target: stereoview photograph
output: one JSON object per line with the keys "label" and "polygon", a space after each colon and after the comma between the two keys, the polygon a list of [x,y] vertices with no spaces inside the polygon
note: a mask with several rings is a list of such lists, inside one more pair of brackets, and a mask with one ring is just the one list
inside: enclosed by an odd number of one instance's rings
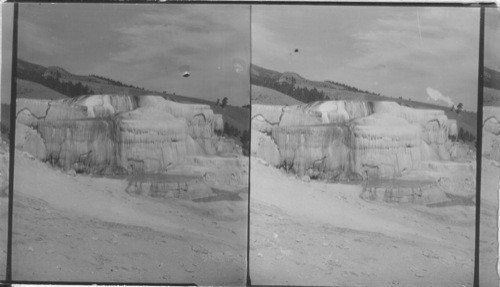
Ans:
{"label": "stereoview photograph", "polygon": [[251,90],[252,102],[251,161],[250,274],[253,284],[360,286],[472,286],[474,266],[476,176],[476,143],[479,37],[479,8],[372,7],[252,6],[252,45]]}
{"label": "stereoview photograph", "polygon": [[250,43],[249,24],[250,10],[248,6],[174,5],[19,4],[15,154],[12,265],[12,280],[52,282],[194,283],[200,285],[243,285],[246,281],[247,257],[247,225],[249,165],[250,93],[249,73]]}

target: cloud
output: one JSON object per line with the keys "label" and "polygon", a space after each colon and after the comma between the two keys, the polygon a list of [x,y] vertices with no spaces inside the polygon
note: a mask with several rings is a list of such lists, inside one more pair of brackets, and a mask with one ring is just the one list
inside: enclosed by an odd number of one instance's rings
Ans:
{"label": "cloud", "polygon": [[241,25],[237,19],[242,11],[226,11],[226,15],[222,14],[220,10],[210,9],[210,14],[202,11],[208,7],[189,7],[189,9],[179,7],[173,11],[169,9],[150,13],[146,13],[134,19],[134,23],[117,28],[116,31],[120,34],[121,42],[119,49],[111,53],[111,59],[116,62],[129,63],[172,57],[185,60],[202,56],[218,50],[227,53],[235,53],[241,50],[242,46],[234,42],[241,38]]}
{"label": "cloud", "polygon": [[[162,9],[158,11],[150,11],[138,15],[128,22],[114,29],[118,36],[118,48],[110,53],[110,62],[100,68],[109,74],[117,67],[121,67],[120,80],[128,82],[132,79],[138,84],[161,91],[165,90],[188,96],[215,100],[226,95],[232,103],[241,105],[249,103],[248,78],[245,84],[241,79],[249,77],[248,66],[250,59],[249,8],[240,6],[236,7],[232,6],[216,9],[212,6],[197,6],[187,8],[183,6],[175,6],[176,10]],[[189,66],[190,77],[183,78],[180,70]]]}
{"label": "cloud", "polygon": [[[340,61],[345,58],[347,52],[352,49],[348,45],[353,41],[344,35],[353,28],[347,20],[354,15],[348,12],[359,10],[353,10],[348,7],[290,6],[254,6],[252,10],[252,63],[280,71],[293,71],[314,80],[323,80],[334,68],[338,69]],[[299,52],[295,53],[296,48]]]}
{"label": "cloud", "polygon": [[461,57],[471,53],[477,54],[478,38],[478,12],[474,9],[456,9],[450,12],[448,8],[410,8],[391,17],[376,20],[369,29],[356,33],[352,35],[356,43],[354,47],[359,56],[348,60],[349,65],[358,68],[371,68],[381,64],[400,70],[413,69],[426,73],[434,72],[428,70],[428,64],[439,62],[449,64],[458,59],[473,61],[474,57]]}
{"label": "cloud", "polygon": [[[280,71],[294,71],[311,80],[331,80],[348,84],[363,89],[394,97],[410,98],[417,101],[424,101],[428,97],[423,91],[430,86],[472,107],[476,105],[478,53],[479,41],[479,9],[470,8],[376,7],[322,7],[274,6],[252,8],[252,60],[255,64]],[[291,54],[294,48],[300,48],[300,55]]]}
{"label": "cloud", "polygon": [[255,64],[259,64],[263,65],[269,62],[269,58],[271,58],[276,62],[286,63],[289,59],[288,55],[290,52],[290,44],[286,40],[280,39],[281,37],[279,31],[273,31],[272,28],[266,27],[264,23],[259,23],[257,19],[252,19],[252,60]]}
{"label": "cloud", "polygon": [[500,55],[498,52],[500,49],[500,10],[491,8],[486,10],[485,17],[485,51],[484,56],[485,66],[496,69],[500,70]]}
{"label": "cloud", "polygon": [[429,87],[427,87],[426,90],[428,97],[428,99],[431,99],[435,101],[441,101],[447,104],[447,106],[453,106],[454,104],[453,100],[449,97],[442,95],[439,91]]}
{"label": "cloud", "polygon": [[[345,60],[345,65],[366,74],[371,74],[370,78],[382,83],[380,87],[382,93],[391,96],[400,96],[409,97],[415,100],[424,100],[421,90],[426,87],[433,86],[447,94],[452,94],[457,101],[461,101],[472,107],[477,106],[477,101],[474,96],[477,90],[477,77],[479,37],[479,9],[449,8],[425,8],[415,7],[406,9],[383,18],[376,19],[370,27],[366,29],[353,34],[355,56]],[[381,65],[386,67],[381,71]]]}
{"label": "cloud", "polygon": [[64,41],[58,37],[50,34],[44,29],[36,24],[32,23],[27,20],[19,20],[19,29],[18,36],[19,46],[18,44],[19,49],[23,50],[18,53],[22,55],[25,51],[24,50],[34,52],[36,51],[38,54],[51,55],[51,56],[63,54],[67,52],[67,48],[69,43]]}
{"label": "cloud", "polygon": [[[173,92],[187,96],[211,100],[226,96],[235,104],[248,104],[249,100],[248,66],[250,59],[250,7],[241,5],[103,5],[97,4],[81,5],[73,4],[49,5],[27,4],[20,10],[19,55],[23,59],[44,65],[58,65],[78,74],[98,74],[130,84],[153,90]],[[183,78],[179,68],[189,65],[191,77]]]}

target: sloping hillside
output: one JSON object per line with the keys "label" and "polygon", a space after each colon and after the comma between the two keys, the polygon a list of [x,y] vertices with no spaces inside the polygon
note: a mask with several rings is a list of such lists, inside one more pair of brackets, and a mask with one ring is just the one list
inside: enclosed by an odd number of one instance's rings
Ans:
{"label": "sloping hillside", "polygon": [[496,70],[486,67],[484,67],[484,86],[498,90],[500,90],[500,71],[496,71]]}
{"label": "sloping hillside", "polygon": [[252,64],[251,67],[251,74],[252,80],[259,78],[267,79],[275,81],[278,81],[282,74],[282,73],[268,69]]}
{"label": "sloping hillside", "polygon": [[500,90],[486,87],[484,87],[483,92],[483,102],[484,106],[500,106]]}
{"label": "sloping hillside", "polygon": [[40,84],[33,82],[21,79],[17,79],[17,97],[20,98],[44,99],[56,99],[67,98],[67,96],[57,92]]}
{"label": "sloping hillside", "polygon": [[77,75],[67,71],[63,68],[55,66],[47,67],[19,59],[17,67],[18,69],[18,78],[28,81],[37,83],[41,85],[56,91],[69,97],[73,97],[86,94],[112,94],[139,95],[146,94],[150,91],[141,88],[123,84],[120,82],[93,75]]}
{"label": "sloping hillside", "polygon": [[322,89],[336,89],[350,91],[354,91],[361,92],[360,90],[354,87],[340,83],[332,81],[314,81],[307,79],[303,77],[297,73],[292,72],[288,72],[282,73],[268,69],[252,64],[251,69],[252,80],[267,79],[278,82],[283,82],[292,83],[299,87],[304,87]]}
{"label": "sloping hillside", "polygon": [[287,95],[272,89],[255,85],[251,85],[251,99],[253,104],[281,105],[290,105],[301,104],[302,102],[291,97]]}
{"label": "sloping hillside", "polygon": [[483,102],[485,106],[500,106],[500,72],[486,67],[484,69],[484,79]]}
{"label": "sloping hillside", "polygon": [[254,65],[252,65],[251,70],[252,84],[278,91],[293,98],[302,102],[309,102],[321,100],[351,100],[376,101],[390,99],[367,91],[363,91],[355,87],[332,81],[315,81],[307,79],[296,73],[292,72],[288,72],[282,73]]}

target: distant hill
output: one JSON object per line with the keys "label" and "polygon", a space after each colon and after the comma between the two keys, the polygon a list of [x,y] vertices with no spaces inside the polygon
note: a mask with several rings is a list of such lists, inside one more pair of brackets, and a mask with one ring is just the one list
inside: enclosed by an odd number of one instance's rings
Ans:
{"label": "distant hill", "polygon": [[282,73],[255,65],[251,65],[251,81],[253,85],[268,88],[274,90],[291,97],[301,102],[305,103],[322,100],[349,100],[372,101],[388,100],[393,98],[387,98],[371,92],[361,90],[355,87],[345,84],[332,81],[315,81],[309,80],[294,72],[288,72]]}
{"label": "distant hill", "polygon": [[483,102],[485,106],[500,106],[500,72],[490,68],[486,67],[484,69],[484,83],[483,98]]}
{"label": "distant hill", "polygon": [[294,105],[304,103],[302,102],[282,93],[272,89],[255,85],[251,85],[251,96],[252,104],[280,105]]}
{"label": "distant hill", "polygon": [[499,106],[500,108],[500,90],[486,87],[484,87],[483,92],[483,102],[484,106]]}
{"label": "distant hill", "polygon": [[68,96],[64,95],[42,85],[37,83],[21,79],[17,79],[17,97],[21,98],[44,99],[51,99],[51,100],[64,98],[68,98]]}
{"label": "distant hill", "polygon": [[[282,73],[254,65],[251,66],[251,81],[254,86],[264,87],[273,90],[302,102],[306,103],[319,100],[340,100],[363,101],[394,101],[404,105],[416,108],[436,109],[449,110],[449,108],[431,103],[419,102],[406,99],[389,97],[367,91],[363,91],[353,86],[332,81],[319,82],[306,79],[298,74],[293,72],[288,72]],[[308,90],[304,96],[296,93],[302,89]],[[312,95],[316,97],[310,97],[313,90]]]}
{"label": "distant hill", "polygon": [[[66,79],[72,75],[62,68],[54,67],[45,68],[46,67],[28,62],[18,58],[17,67],[17,78],[23,80],[35,83],[55,91],[60,94],[70,97],[74,97],[93,93],[89,87],[79,82],[72,82]],[[22,92],[18,90],[19,93]]]}
{"label": "distant hill", "polygon": [[484,67],[484,86],[490,88],[498,90],[500,90],[500,71],[497,71],[493,69],[486,67]]}
{"label": "distant hill", "polygon": [[46,67],[20,59],[19,58],[17,68],[18,78],[36,83],[51,89],[66,96],[71,97],[88,94],[113,94],[136,95],[150,94],[150,92],[142,88],[123,84],[120,82],[102,76],[92,75],[77,75],[67,71],[63,68],[55,66]]}

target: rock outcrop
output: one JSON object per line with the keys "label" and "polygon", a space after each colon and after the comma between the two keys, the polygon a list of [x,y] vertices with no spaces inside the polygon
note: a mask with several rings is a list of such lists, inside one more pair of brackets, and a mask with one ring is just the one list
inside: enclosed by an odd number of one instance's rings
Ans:
{"label": "rock outcrop", "polygon": [[451,152],[452,144],[448,137],[456,134],[457,127],[455,121],[449,120],[443,110],[421,110],[402,106],[394,102],[373,102],[325,101],[305,105],[281,106],[252,105],[252,155],[260,157],[274,166],[290,170],[300,176],[319,177],[338,179],[381,178],[386,179],[398,177],[420,166],[421,162],[432,160],[450,160],[453,154],[456,158],[462,151],[458,146]]}
{"label": "rock outcrop", "polygon": [[482,151],[483,155],[500,163],[500,107],[487,106],[483,108],[483,128]]}
{"label": "rock outcrop", "polygon": [[252,125],[252,129],[266,133],[270,133],[273,126],[279,125],[281,118],[283,112],[284,106],[272,105],[267,105],[253,104],[251,109]]}
{"label": "rock outcrop", "polygon": [[422,128],[422,138],[426,144],[430,145],[442,159],[449,160],[449,155],[445,146],[445,143],[449,141],[449,136],[458,136],[456,121],[452,120],[449,120],[443,110],[421,109],[416,109],[405,107],[393,102],[376,102],[374,105],[374,113],[387,113],[406,120],[410,123],[420,125]]}
{"label": "rock outcrop", "polygon": [[16,103],[16,118],[17,122],[36,128],[40,121],[76,120],[90,118],[102,118],[111,117],[118,113],[132,110],[137,108],[137,97],[118,95],[93,95],[91,96],[83,96],[71,99],[52,100],[18,99]]}
{"label": "rock outcrop", "polygon": [[116,166],[115,137],[116,131],[115,124],[112,120],[102,119],[85,119],[83,120],[69,120],[43,121],[39,123],[38,130],[45,144],[46,150],[46,157],[40,159],[49,162],[66,170],[73,169],[78,172],[99,173],[106,172]]}
{"label": "rock outcrop", "polygon": [[84,107],[87,112],[87,116],[91,118],[100,118],[114,115],[121,112],[125,112],[133,110],[137,108],[137,98],[132,96],[110,95],[94,95],[88,96],[78,97],[70,100],[66,100],[66,104],[70,106],[79,107]]}
{"label": "rock outcrop", "polygon": [[252,128],[262,132],[269,133],[273,126],[309,126],[322,124],[345,123],[353,119],[367,116],[372,113],[373,107],[371,103],[355,101],[326,101],[324,102],[316,102],[309,104],[288,106],[268,105],[252,105]]}
{"label": "rock outcrop", "polygon": [[417,124],[412,124],[404,119],[385,113],[376,113],[367,117],[354,120],[351,124],[351,143],[350,147],[352,156],[352,164],[353,172],[360,174],[364,178],[394,178],[418,166],[422,159],[422,148],[421,127]]}
{"label": "rock outcrop", "polygon": [[251,140],[252,151],[252,155],[262,159],[273,166],[277,166],[281,164],[280,154],[279,150],[276,144],[270,136],[259,131],[255,129],[252,129]]}
{"label": "rock outcrop", "polygon": [[300,176],[306,174],[311,177],[316,177],[320,174],[329,174],[336,176],[350,170],[349,135],[349,131],[347,126],[332,125],[316,125],[314,126],[286,126],[273,128],[272,136],[279,150],[280,156],[280,165],[287,170],[292,170]]}
{"label": "rock outcrop", "polygon": [[142,172],[147,173],[166,172],[168,167],[174,164],[182,162],[186,156],[193,155],[199,155],[204,153],[201,147],[189,134],[189,129],[186,120],[182,118],[177,118],[171,114],[162,111],[158,109],[142,107],[132,111],[119,114],[116,119],[117,127],[117,165],[122,167],[132,173]]}
{"label": "rock outcrop", "polygon": [[15,143],[16,147],[25,151],[29,153],[37,158],[43,159],[48,158],[46,154],[47,150],[44,142],[37,130],[25,125],[16,122],[16,134]]}
{"label": "rock outcrop", "polygon": [[[41,160],[49,162],[66,170],[71,169],[79,172],[103,174],[114,173],[141,174],[164,174],[175,166],[189,161],[189,157],[212,156],[234,156],[238,150],[234,142],[216,135],[223,129],[222,115],[215,115],[208,105],[178,103],[156,96],[93,95],[55,101],[22,99],[17,100],[17,123],[16,146],[32,154]],[[242,169],[235,169],[232,173],[238,173]]]}

